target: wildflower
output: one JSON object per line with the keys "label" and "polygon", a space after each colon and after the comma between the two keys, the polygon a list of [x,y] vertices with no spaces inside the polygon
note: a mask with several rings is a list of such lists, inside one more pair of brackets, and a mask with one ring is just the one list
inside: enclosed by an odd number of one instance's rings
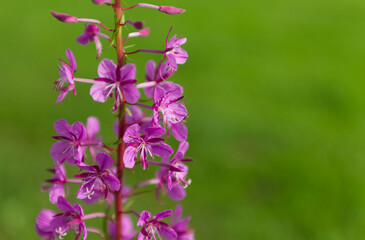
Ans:
{"label": "wildflower", "polygon": [[90,94],[94,101],[102,102],[106,101],[108,97],[112,97],[114,93],[114,105],[113,109],[115,112],[121,102],[127,101],[129,103],[136,103],[140,95],[139,91],[134,84],[137,80],[135,80],[136,69],[134,64],[127,64],[120,68],[118,76],[116,73],[116,69],[117,67],[112,60],[107,59],[103,59],[100,63],[98,69],[98,74],[100,78],[95,79],[99,83],[95,83],[90,90]]}
{"label": "wildflower", "polygon": [[51,186],[45,187],[49,192],[49,198],[50,202],[54,204],[57,203],[58,197],[61,196],[65,197],[64,185],[66,184],[67,180],[66,178],[64,166],[62,165],[55,164],[55,168],[53,169],[49,169],[49,171],[55,174],[51,179],[46,180],[46,182],[51,183]]}
{"label": "wildflower", "polygon": [[140,157],[142,161],[143,169],[148,168],[147,155],[150,155],[153,159],[153,155],[156,155],[160,157],[168,157],[173,153],[173,149],[168,145],[162,142],[165,140],[162,138],[158,138],[165,134],[165,129],[157,127],[158,128],[148,128],[144,129],[145,134],[141,135],[141,129],[138,124],[134,124],[126,129],[125,133],[123,137],[123,141],[128,144],[128,145],[124,153],[124,163],[126,168],[133,168],[137,157],[137,154],[140,153]]}
{"label": "wildflower", "polygon": [[147,211],[143,211],[140,215],[140,217],[137,223],[137,226],[143,226],[138,236],[138,240],[142,240],[147,239],[147,240],[156,239],[156,234],[160,240],[160,236],[168,240],[172,240],[177,238],[177,233],[166,223],[158,220],[160,220],[166,218],[172,215],[172,210],[166,210],[164,211],[159,213],[154,216],[152,220],[148,220],[151,218],[151,213]]}
{"label": "wildflower", "polygon": [[36,223],[35,228],[36,232],[41,238],[50,240],[55,238],[56,236],[56,234],[51,227],[50,224],[51,221],[56,214],[53,211],[45,209],[42,209],[40,213],[37,217],[36,219]]}
{"label": "wildflower", "polygon": [[71,205],[65,198],[60,196],[57,202],[57,207],[62,213],[55,215],[51,221],[50,225],[53,230],[58,236],[61,239],[67,235],[67,231],[71,230],[75,230],[75,240],[78,240],[81,235],[81,232],[83,232],[83,240],[85,240],[87,236],[87,232],[86,227],[83,221],[84,214],[83,210],[79,204]]}
{"label": "wildflower", "polygon": [[171,224],[172,229],[177,233],[177,237],[176,240],[194,240],[194,230],[190,229],[186,230],[189,220],[190,222],[191,217],[183,218],[185,219],[180,219],[182,214],[182,207],[181,205],[177,205],[175,209],[175,211],[172,217]]}
{"label": "wildflower", "polygon": [[[71,50],[67,48],[66,52],[66,56],[69,61],[69,64],[60,59],[61,64],[63,65],[59,66],[58,67],[61,78],[55,81],[56,86],[55,87],[56,90],[61,91],[57,99],[56,103],[58,103],[64,99],[69,91],[73,91],[74,95],[76,95],[76,93],[74,81],[74,73],[76,69],[77,65],[73,54]],[[63,87],[65,83],[68,86]]]}
{"label": "wildflower", "polygon": [[176,71],[177,69],[177,64],[183,64],[187,61],[188,56],[187,52],[182,48],[180,46],[186,43],[187,39],[185,38],[177,37],[177,35],[174,35],[168,42],[168,38],[172,28],[171,28],[167,36],[166,41],[166,46],[165,55],[167,59],[167,61],[171,68]]}
{"label": "wildflower", "polygon": [[104,192],[104,198],[107,198],[109,191],[109,187],[111,191],[118,191],[120,187],[120,183],[119,181],[110,170],[107,170],[112,167],[114,163],[111,157],[105,153],[97,153],[96,159],[97,165],[90,166],[82,162],[78,162],[78,165],[82,170],[86,170],[87,172],[75,175],[76,178],[82,178],[83,182],[77,194],[77,198],[82,199],[87,198],[91,199],[99,196],[94,196],[95,191]]}
{"label": "wildflower", "polygon": [[[146,82],[155,82],[155,85],[156,85],[164,81],[170,77],[174,72],[174,70],[170,67],[169,66],[167,62],[165,62],[161,63],[156,69],[156,65],[153,60],[149,60],[146,64],[146,74],[145,79],[146,77]],[[144,88],[144,91],[147,97],[153,97],[155,86],[152,86],[153,87],[148,87]]]}
{"label": "wildflower", "polygon": [[97,53],[97,57],[98,59],[101,55],[102,51],[102,46],[99,37],[106,38],[104,39],[110,40],[110,38],[106,35],[100,32],[100,30],[98,26],[94,24],[87,24],[85,28],[85,29],[84,33],[77,38],[76,41],[81,44],[84,45],[88,44],[90,42],[94,41],[96,46]]}
{"label": "wildflower", "polygon": [[183,89],[180,85],[170,82],[166,82],[155,89],[153,111],[153,121],[158,127],[159,125],[160,114],[161,112],[163,125],[167,126],[172,123],[173,124],[178,123],[185,119],[187,115],[187,111],[184,103],[178,103],[182,98]]}
{"label": "wildflower", "polygon": [[85,141],[86,137],[86,132],[84,127],[81,122],[75,122],[71,127],[65,119],[59,119],[54,123],[54,127],[59,136],[53,136],[54,139],[59,140],[52,145],[50,153],[53,159],[55,160],[56,164],[61,164],[65,161],[70,164],[74,164],[75,160],[82,161],[83,159],[84,148],[81,144]]}

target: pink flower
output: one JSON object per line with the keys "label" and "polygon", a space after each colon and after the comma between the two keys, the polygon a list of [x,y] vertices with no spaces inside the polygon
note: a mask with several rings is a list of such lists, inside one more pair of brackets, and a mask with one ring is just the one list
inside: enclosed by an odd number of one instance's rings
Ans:
{"label": "pink flower", "polygon": [[[73,91],[75,96],[76,95],[76,91],[74,86],[74,73],[76,69],[77,65],[73,54],[71,50],[67,48],[66,52],[66,56],[68,59],[70,64],[68,64],[62,60],[60,58],[60,62],[63,64],[60,66],[58,66],[59,70],[59,73],[61,77],[55,81],[56,86],[55,87],[56,90],[61,92],[58,97],[56,103],[57,103],[63,100],[66,96],[69,91]],[[65,84],[68,85],[64,87]]]}
{"label": "pink flower", "polygon": [[[154,81],[157,85],[162,82],[169,78],[174,72],[174,70],[170,67],[168,63],[166,62],[161,63],[156,69],[156,63],[152,60],[149,60],[146,64],[146,77],[145,75],[146,82],[152,82]],[[146,96],[151,98],[153,97],[156,86],[152,86],[154,87],[148,87],[144,88],[144,89]]]}
{"label": "pink flower", "polygon": [[98,59],[101,55],[102,51],[102,46],[99,37],[106,38],[104,39],[110,40],[110,38],[106,35],[100,32],[100,30],[98,26],[94,24],[87,24],[85,28],[85,29],[84,33],[77,38],[76,41],[81,44],[84,45],[88,44],[90,42],[94,41],[96,46],[97,53],[97,57]]}
{"label": "pink flower", "polygon": [[46,182],[51,183],[51,186],[44,187],[49,190],[49,199],[51,203],[55,204],[57,201],[59,196],[65,197],[64,185],[66,184],[67,180],[65,173],[65,170],[63,165],[61,165],[55,164],[55,169],[51,169],[47,170],[55,174],[51,179],[46,180]]}
{"label": "pink flower", "polygon": [[61,164],[65,161],[70,164],[75,164],[75,160],[82,161],[83,159],[84,148],[81,144],[85,141],[86,137],[86,132],[84,127],[81,122],[75,122],[71,127],[65,119],[59,119],[54,123],[54,127],[56,131],[59,136],[53,136],[54,139],[59,140],[52,145],[50,153],[52,157],[55,161],[55,164]]}
{"label": "pink flower", "polygon": [[126,129],[125,133],[123,137],[123,141],[128,144],[123,156],[124,163],[126,168],[133,168],[138,154],[139,152],[142,163],[143,169],[148,168],[147,157],[149,155],[153,158],[154,155],[161,157],[168,157],[173,153],[173,149],[169,145],[162,143],[165,139],[159,138],[165,134],[165,129],[161,128],[148,128],[144,129],[145,134],[141,135],[141,129],[138,124],[134,124]]}
{"label": "pink flower", "polygon": [[166,210],[164,211],[159,213],[154,216],[152,220],[148,220],[152,217],[151,213],[147,211],[143,211],[140,215],[140,217],[137,223],[137,226],[143,226],[138,236],[138,240],[145,240],[157,239],[156,236],[160,239],[160,236],[168,240],[173,240],[177,238],[177,234],[176,233],[167,223],[160,221],[159,220],[166,218],[172,215],[172,210]]}
{"label": "pink flower", "polygon": [[96,159],[97,165],[90,166],[82,162],[78,162],[79,168],[88,172],[75,175],[76,178],[82,178],[83,182],[77,194],[77,198],[81,199],[90,198],[88,199],[98,198],[98,195],[94,195],[95,191],[102,192],[104,193],[105,198],[107,198],[110,189],[112,191],[118,191],[120,188],[120,182],[109,169],[114,165],[113,159],[108,155],[104,153],[97,153]]}
{"label": "pink flower", "polygon": [[95,83],[90,90],[90,94],[94,101],[102,102],[106,101],[108,97],[114,97],[114,104],[113,111],[115,111],[119,106],[121,102],[126,101],[129,103],[136,103],[139,98],[140,94],[134,83],[138,82],[135,78],[136,73],[136,69],[134,64],[128,64],[119,69],[118,78],[116,72],[117,67],[112,60],[107,59],[103,59],[100,63],[98,69],[98,74],[100,78],[95,79],[99,83]]}
{"label": "pink flower", "polygon": [[79,204],[71,205],[64,197],[59,197],[57,203],[58,208],[62,213],[55,215],[51,221],[50,226],[53,230],[59,237],[61,240],[66,234],[67,236],[67,231],[71,230],[75,230],[75,240],[78,240],[83,232],[83,240],[86,240],[87,234],[86,226],[83,221],[84,214],[83,210]]}
{"label": "pink flower", "polygon": [[177,37],[177,35],[174,35],[168,42],[168,38],[172,28],[171,28],[167,36],[166,41],[166,46],[165,55],[167,59],[167,61],[173,70],[177,71],[177,64],[183,64],[187,61],[188,56],[187,52],[182,48],[180,46],[186,43],[187,39],[185,38]]}

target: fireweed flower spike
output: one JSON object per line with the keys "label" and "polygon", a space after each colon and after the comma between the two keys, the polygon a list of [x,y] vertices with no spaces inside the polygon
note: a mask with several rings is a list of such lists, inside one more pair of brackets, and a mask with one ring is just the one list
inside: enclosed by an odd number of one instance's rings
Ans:
{"label": "fireweed flower spike", "polygon": [[75,164],[75,160],[82,161],[83,159],[84,147],[81,146],[81,143],[86,140],[86,132],[84,127],[81,122],[75,122],[71,127],[67,121],[63,119],[60,119],[54,123],[54,127],[56,131],[59,136],[53,136],[54,139],[59,140],[52,145],[50,153],[56,164],[61,164],[65,161],[70,164]]}
{"label": "fireweed flower spike", "polygon": [[100,58],[102,51],[102,46],[99,37],[101,37],[106,39],[110,42],[110,38],[106,35],[100,32],[100,30],[98,26],[94,24],[87,24],[85,28],[85,29],[84,33],[77,38],[76,41],[81,44],[84,45],[88,44],[90,42],[94,41],[96,46],[97,54],[97,58]]}
{"label": "fireweed flower spike", "polygon": [[103,192],[106,199],[109,193],[109,187],[111,191],[118,191],[120,187],[120,182],[109,169],[113,166],[114,163],[111,157],[104,153],[98,153],[96,159],[97,165],[90,166],[84,163],[80,162],[77,163],[80,169],[88,171],[87,172],[75,175],[76,178],[82,178],[83,182],[77,194],[77,198],[82,199],[87,198],[91,199],[95,197],[94,195],[95,191]]}
{"label": "fireweed flower spike", "polygon": [[118,68],[120,74],[116,74],[117,67],[112,60],[107,59],[103,59],[100,63],[98,69],[98,74],[100,78],[94,79],[99,82],[92,86],[90,90],[90,94],[94,101],[102,102],[106,101],[108,97],[114,96],[114,104],[113,111],[117,111],[116,110],[122,102],[126,101],[129,103],[136,103],[139,98],[140,94],[135,85],[133,84],[137,81],[135,78],[136,73],[136,69],[134,64],[129,64],[125,65],[121,68]]}
{"label": "fireweed flower spike", "polygon": [[172,210],[166,210],[164,211],[159,213],[154,216],[152,220],[149,220],[152,216],[150,212],[146,211],[143,211],[140,215],[140,217],[137,223],[137,226],[142,226],[142,228],[138,236],[138,240],[142,240],[147,239],[145,240],[157,239],[156,236],[161,240],[160,236],[168,240],[173,240],[177,238],[177,233],[166,223],[158,220],[160,220],[166,218],[172,215]]}
{"label": "fireweed flower spike", "polygon": [[153,158],[153,154],[160,157],[168,157],[173,153],[173,149],[167,144],[163,143],[164,139],[159,137],[165,135],[165,129],[161,128],[148,128],[144,130],[145,134],[141,135],[141,129],[138,124],[134,124],[127,129],[124,135],[123,140],[125,143],[129,143],[124,153],[124,163],[126,168],[133,168],[138,154],[139,152],[142,163],[143,169],[148,168],[147,157],[148,155]]}
{"label": "fireweed flower spike", "polygon": [[[89,117],[85,125],[80,122],[69,123],[62,118],[53,123],[56,133],[55,140],[50,150],[50,154],[53,159],[53,169],[47,170],[54,174],[42,186],[42,190],[49,192],[50,203],[56,204],[60,212],[56,213],[51,210],[42,209],[36,219],[35,230],[39,237],[48,240],[63,239],[86,240],[88,232],[99,234],[102,239],[121,240],[163,240],[194,240],[193,231],[187,225],[190,218],[181,219],[181,206],[177,207],[169,225],[164,219],[172,215],[171,209],[161,212],[152,217],[150,212],[144,211],[140,214],[133,209],[136,195],[156,193],[158,203],[162,191],[174,201],[179,201],[186,197],[187,193],[186,187],[190,184],[187,163],[193,159],[184,156],[188,148],[187,137],[187,110],[183,101],[183,88],[171,80],[179,65],[186,62],[189,54],[182,48],[187,39],[175,35],[170,38],[171,28],[168,33],[166,39],[162,39],[163,46],[160,50],[143,48],[130,52],[126,52],[127,48],[133,45],[132,41],[137,37],[147,37],[151,29],[144,27],[143,19],[136,21],[129,20],[127,14],[129,9],[140,7],[148,8],[172,15],[182,13],[186,10],[172,6],[161,6],[145,3],[128,3],[121,0],[91,0],[90,4],[102,5],[113,10],[114,14],[111,18],[115,20],[111,30],[100,21],[92,18],[81,18],[63,13],[50,12],[56,19],[65,23],[83,23],[84,32],[75,40],[82,45],[94,42],[98,59],[104,51],[116,51],[116,61],[105,59],[100,60],[97,71],[98,75],[90,79],[76,77],[76,60],[71,50],[67,48],[65,61],[60,59],[59,70],[60,78],[55,81],[55,87],[59,92],[57,103],[63,100],[71,90],[76,95],[75,85],[81,83],[91,84],[90,95],[94,101],[105,103],[109,97],[113,99],[113,113],[117,118],[112,126],[117,138],[105,143],[100,133],[100,123],[96,117]],[[146,170],[156,171],[156,175],[151,179],[144,176],[146,172],[132,171],[141,176],[137,183],[130,182],[125,171],[139,164]],[[132,54],[139,52],[161,54],[161,60],[156,63],[152,60],[142,64],[132,62]],[[76,199],[83,204],[96,204],[100,207],[106,207],[102,211],[85,215],[81,206],[77,204],[69,204]],[[97,217],[104,217],[104,227],[100,230],[96,228],[86,227],[85,221]],[[137,79],[136,75],[137,67],[146,68],[145,79]],[[172,134],[180,144],[175,154],[170,144]],[[74,167],[74,178],[67,178],[65,171]],[[132,219],[133,215],[137,217],[137,226],[141,227],[138,231],[134,230]],[[108,40],[110,47],[102,49],[101,38]],[[77,184],[77,188],[69,188],[69,184]],[[144,185],[155,188],[143,190]],[[139,97],[144,90],[145,96]],[[85,107],[84,111],[91,110]]]}

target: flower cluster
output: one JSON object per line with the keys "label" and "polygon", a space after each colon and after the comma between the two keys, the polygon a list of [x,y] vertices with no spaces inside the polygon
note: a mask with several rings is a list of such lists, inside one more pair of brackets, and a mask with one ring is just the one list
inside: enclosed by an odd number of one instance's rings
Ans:
{"label": "flower cluster", "polygon": [[[117,54],[117,61],[101,59],[94,78],[81,78],[76,75],[77,64],[73,52],[69,49],[65,50],[67,61],[60,60],[59,72],[60,78],[55,81],[55,88],[59,93],[56,103],[62,102],[71,90],[76,96],[76,89],[79,83],[90,84],[90,96],[95,102],[105,103],[111,97],[112,111],[118,117],[113,126],[117,139],[114,144],[104,142],[100,134],[100,124],[98,118],[92,116],[87,119],[85,124],[81,122],[68,123],[64,118],[53,123],[56,134],[52,137],[55,141],[51,147],[50,154],[53,160],[53,168],[47,170],[54,175],[42,185],[42,190],[49,193],[49,201],[58,208],[58,212],[43,208],[37,217],[35,228],[37,234],[44,239],[61,239],[70,232],[74,233],[74,239],[86,239],[89,233],[94,233],[105,239],[126,240],[138,238],[138,240],[164,239],[173,240],[194,240],[194,231],[188,227],[189,218],[181,219],[182,208],[179,204],[175,210],[165,210],[153,216],[147,209],[139,213],[131,209],[133,201],[128,200],[136,195],[152,192],[140,188],[153,187],[158,202],[163,194],[175,201],[180,201],[187,195],[186,189],[191,183],[188,173],[187,163],[193,159],[185,156],[189,146],[187,141],[188,135],[186,124],[188,113],[183,101],[183,87],[171,80],[179,66],[187,61],[188,55],[183,46],[187,40],[176,35],[170,37],[170,27],[162,50],[141,48],[130,52],[125,52],[124,44],[131,39],[137,37],[147,37],[150,30],[143,22],[126,19],[125,12],[138,7],[154,9],[172,15],[182,13],[186,10],[170,6],[160,6],[144,3],[139,3],[127,8],[121,7],[121,0],[92,0],[96,4],[111,7],[115,12],[115,29],[106,27],[101,21],[89,18],[81,18],[62,13],[51,11],[52,15],[58,20],[65,23],[85,23],[84,32],[75,39],[79,44],[87,45],[91,42],[95,43],[97,59],[101,58],[104,51],[103,46],[115,47]],[[147,53],[160,54],[161,58],[156,64],[155,60],[149,60],[145,65],[145,79],[139,81],[136,76],[137,65],[128,62],[132,55],[140,52]],[[140,163],[141,179],[144,171],[150,171],[150,168],[157,167],[155,177],[150,179],[142,179],[132,187],[125,184],[126,180],[123,171],[139,168]],[[100,203],[106,210],[85,214],[80,202],[84,204]],[[106,227],[102,229],[89,226],[88,219],[103,217]],[[138,30],[128,33],[122,40],[122,31],[127,24]],[[67,176],[66,169],[72,167],[79,171],[73,177]],[[176,151],[170,146],[175,141],[180,145]],[[137,217],[135,225],[141,229],[136,230],[132,218],[133,214]],[[164,219],[173,216],[169,223]],[[76,186],[76,192],[70,185]],[[109,44],[101,44],[105,40]],[[80,201],[73,204],[69,202]]]}

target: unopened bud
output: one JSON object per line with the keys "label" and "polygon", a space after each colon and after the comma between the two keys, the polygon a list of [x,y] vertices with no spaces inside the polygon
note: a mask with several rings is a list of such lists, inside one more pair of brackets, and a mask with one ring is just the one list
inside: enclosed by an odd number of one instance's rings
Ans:
{"label": "unopened bud", "polygon": [[71,16],[63,13],[59,13],[52,11],[51,10],[51,14],[57,19],[62,22],[69,23],[74,23],[78,22],[78,21],[77,17]]}
{"label": "unopened bud", "polygon": [[105,4],[111,4],[112,3],[111,0],[92,0],[93,2],[94,3],[98,5]]}
{"label": "unopened bud", "polygon": [[149,28],[145,28],[140,31],[139,32],[139,33],[141,37],[145,37],[149,35],[150,28],[149,30]]}
{"label": "unopened bud", "polygon": [[171,6],[160,6],[159,9],[159,11],[169,14],[177,14],[185,12],[185,9],[178,8]]}

